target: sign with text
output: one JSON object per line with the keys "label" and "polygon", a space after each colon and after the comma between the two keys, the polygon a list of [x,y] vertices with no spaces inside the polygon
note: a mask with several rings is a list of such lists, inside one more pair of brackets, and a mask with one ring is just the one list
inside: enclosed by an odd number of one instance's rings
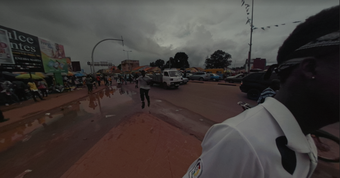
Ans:
{"label": "sign with text", "polygon": [[[102,61],[98,62],[93,62],[93,66],[112,66],[114,65],[110,62]],[[87,65],[92,65],[92,63],[91,62],[87,62]]]}
{"label": "sign with text", "polygon": [[68,68],[67,59],[66,60],[64,49],[62,45],[55,43],[50,42],[50,41],[39,38],[39,40],[43,65],[46,74],[47,73],[51,73],[57,72],[66,73],[68,72]]}
{"label": "sign with text", "polygon": [[[40,50],[38,38],[34,36],[12,29],[6,27],[0,26],[1,37],[0,48],[0,55],[7,58],[4,60],[0,60],[2,70],[7,71],[15,71],[36,72],[44,72],[43,67]],[[9,39],[9,43],[5,41],[4,33],[6,34],[8,39]],[[11,50],[12,56],[9,56],[10,52]],[[10,44],[10,50],[7,48]]]}

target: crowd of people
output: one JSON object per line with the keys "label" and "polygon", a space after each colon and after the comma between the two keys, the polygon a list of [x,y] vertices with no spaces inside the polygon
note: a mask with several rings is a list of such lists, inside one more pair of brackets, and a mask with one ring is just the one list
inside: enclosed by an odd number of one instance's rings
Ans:
{"label": "crowd of people", "polygon": [[47,81],[42,80],[38,81],[29,80],[25,82],[26,81],[13,81],[5,80],[1,82],[0,83],[0,87],[2,104],[4,104],[7,106],[11,105],[16,103],[21,104],[22,101],[25,101],[32,97],[37,102],[36,97],[38,97],[42,100],[44,100],[43,97],[47,97],[48,96],[47,92],[48,86],[46,82]]}
{"label": "crowd of people", "polygon": [[111,86],[113,85],[113,81],[116,81],[118,85],[118,87],[120,87],[125,84],[126,86],[129,81],[130,85],[132,83],[138,83],[137,78],[140,76],[137,74],[130,74],[122,75],[124,74],[114,75],[108,75],[102,74],[97,76],[87,75],[87,76],[82,78],[83,84],[85,86],[88,88],[88,93],[90,93],[93,91],[93,87],[97,88],[97,86],[101,86],[101,85],[103,82],[105,86]]}

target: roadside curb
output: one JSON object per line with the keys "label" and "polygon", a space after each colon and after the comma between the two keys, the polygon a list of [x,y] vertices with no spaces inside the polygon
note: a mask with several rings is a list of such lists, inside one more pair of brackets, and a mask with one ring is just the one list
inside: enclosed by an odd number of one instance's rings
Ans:
{"label": "roadside curb", "polygon": [[[62,106],[67,105],[74,102],[85,98],[88,97],[88,94],[81,96],[80,97],[73,100],[68,101],[64,103],[57,105],[51,108],[49,108],[45,110],[41,110],[25,116],[25,115],[21,117],[22,118],[11,122],[3,122],[1,125],[0,123],[0,128],[10,126],[8,125],[13,125],[22,122],[24,120],[31,118],[35,116],[40,115],[47,112],[48,111],[54,110],[61,107]],[[96,93],[101,91],[105,89],[105,87],[102,88],[96,89],[97,90],[92,93]],[[17,108],[13,110],[20,109],[21,108]],[[9,112],[8,110],[7,112]]]}
{"label": "roadside curb", "polygon": [[205,83],[203,82],[195,81],[191,81],[191,83]]}
{"label": "roadside curb", "polygon": [[236,86],[238,85],[232,84],[222,83],[218,83],[218,85],[225,85],[232,86]]}

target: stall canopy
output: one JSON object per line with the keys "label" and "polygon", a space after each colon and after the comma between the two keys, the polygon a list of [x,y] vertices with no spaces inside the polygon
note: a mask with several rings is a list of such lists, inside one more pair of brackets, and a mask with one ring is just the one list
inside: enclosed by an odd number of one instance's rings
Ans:
{"label": "stall canopy", "polygon": [[186,68],[186,71],[190,71],[191,73],[199,71],[197,69],[193,68]]}
{"label": "stall canopy", "polygon": [[230,73],[235,73],[235,71],[230,69],[227,69],[223,72]]}
{"label": "stall canopy", "polygon": [[138,66],[140,67],[136,67],[131,70],[131,72],[139,72],[139,70],[142,70],[148,67],[144,66]]}
{"label": "stall canopy", "polygon": [[43,78],[37,75],[33,74],[29,75],[31,74],[22,74],[17,76],[14,78],[19,79],[30,79],[32,75],[32,79],[39,80],[43,79]]}
{"label": "stall canopy", "polygon": [[147,69],[144,69],[148,72],[161,72],[161,69],[158,67],[151,67]]}

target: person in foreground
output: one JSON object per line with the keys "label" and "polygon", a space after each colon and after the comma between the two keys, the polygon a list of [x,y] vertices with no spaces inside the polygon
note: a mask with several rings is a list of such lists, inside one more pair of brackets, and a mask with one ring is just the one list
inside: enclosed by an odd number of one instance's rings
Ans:
{"label": "person in foreground", "polygon": [[339,5],[322,11],[316,15],[309,18],[303,23],[297,26],[279,49],[277,57],[277,72],[280,78],[281,86],[280,90],[275,97],[267,97],[263,103],[221,123],[212,126],[206,134],[202,144],[202,155],[191,164],[184,178],[218,178],[222,177],[237,178],[310,178],[317,164],[317,151],[310,133],[325,126],[339,121]]}

